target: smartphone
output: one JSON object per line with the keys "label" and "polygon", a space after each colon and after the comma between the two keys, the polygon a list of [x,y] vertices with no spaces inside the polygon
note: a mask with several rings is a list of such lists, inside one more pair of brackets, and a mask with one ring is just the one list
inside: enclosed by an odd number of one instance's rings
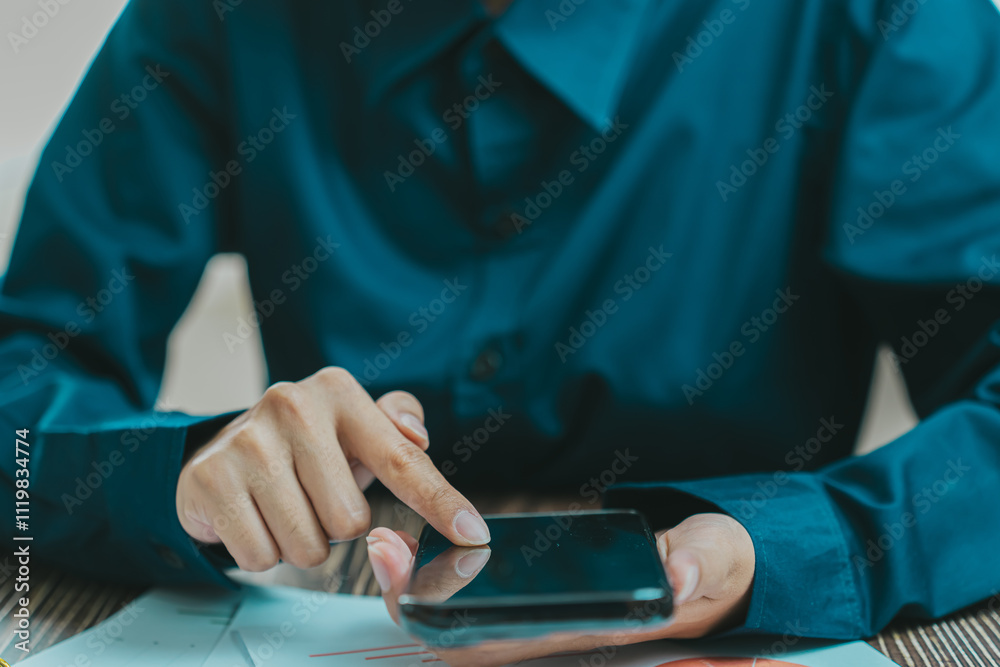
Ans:
{"label": "smartphone", "polygon": [[421,533],[408,589],[398,598],[402,627],[430,648],[469,646],[492,640],[526,640],[563,632],[630,632],[668,624],[672,618],[672,592],[648,523],[640,513],[632,510],[600,510],[570,512],[491,515],[484,516],[492,537],[488,547],[455,547],[428,524]]}

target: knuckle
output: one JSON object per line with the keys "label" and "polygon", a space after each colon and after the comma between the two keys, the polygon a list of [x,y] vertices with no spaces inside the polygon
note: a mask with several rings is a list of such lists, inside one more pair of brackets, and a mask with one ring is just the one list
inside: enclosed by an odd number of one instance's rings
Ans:
{"label": "knuckle", "polygon": [[260,572],[268,570],[276,566],[279,559],[278,552],[269,546],[259,545],[253,545],[250,549],[238,556],[234,556],[240,568],[247,571],[254,572]]}
{"label": "knuckle", "polygon": [[296,442],[292,448],[292,459],[297,466],[305,466],[316,468],[321,471],[335,469],[343,455],[338,445],[334,443],[322,442],[311,438]]}
{"label": "knuckle", "polygon": [[338,519],[335,526],[334,535],[330,535],[332,539],[342,541],[353,540],[365,534],[368,530],[371,524],[370,512],[365,507],[365,511]]}
{"label": "knuckle", "polygon": [[260,469],[249,470],[246,475],[245,482],[246,487],[252,496],[257,496],[263,495],[272,485],[272,479],[266,470]]}
{"label": "knuckle", "polygon": [[422,450],[414,444],[407,441],[388,448],[385,454],[385,467],[395,476],[400,476],[412,472],[414,468],[422,464],[425,457],[426,456]]}
{"label": "knuckle", "polygon": [[189,469],[190,479],[194,486],[211,496],[217,496],[221,494],[223,486],[223,471],[218,468],[220,467],[210,459],[193,465]]}
{"label": "knuckle", "polygon": [[304,569],[313,567],[324,562],[329,553],[329,545],[320,531],[305,517],[295,510],[287,506],[282,506],[281,511],[282,516],[286,517],[283,523],[282,535],[278,540],[281,547],[284,560],[296,567]]}
{"label": "knuckle", "polygon": [[269,386],[264,393],[264,400],[276,401],[277,402],[293,400],[296,389],[296,384],[286,381],[280,381]]}
{"label": "knuckle", "polygon": [[274,409],[284,416],[299,417],[305,412],[306,402],[303,389],[299,385],[289,382],[279,382],[270,386],[265,392],[261,402]]}
{"label": "knuckle", "polygon": [[448,506],[453,500],[453,493],[451,487],[444,483],[436,483],[428,489],[427,502],[429,506],[439,508]]}
{"label": "knuckle", "polygon": [[309,543],[297,545],[288,554],[284,554],[286,561],[297,568],[304,569],[308,569],[316,567],[323,564],[329,556],[330,551],[329,544],[316,540],[315,543]]}
{"label": "knuckle", "polygon": [[242,429],[233,436],[232,441],[233,448],[243,457],[248,458],[259,463],[266,462],[270,457],[270,449],[267,444],[265,439],[258,433],[257,429],[252,426],[247,426]]}
{"label": "knuckle", "polygon": [[342,367],[329,366],[318,371],[317,377],[327,385],[339,391],[344,391],[352,389],[357,386],[360,386],[357,381],[351,373]]}
{"label": "knuckle", "polygon": [[305,568],[315,568],[325,563],[330,553],[330,546],[328,544],[313,550],[307,556],[304,565]]}

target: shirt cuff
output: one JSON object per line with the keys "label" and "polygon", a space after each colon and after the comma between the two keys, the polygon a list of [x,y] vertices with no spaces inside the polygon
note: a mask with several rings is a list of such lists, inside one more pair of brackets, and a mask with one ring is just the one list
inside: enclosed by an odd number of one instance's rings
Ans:
{"label": "shirt cuff", "polygon": [[857,639],[862,633],[860,602],[845,537],[831,501],[818,477],[810,474],[777,472],[671,483],[654,482],[621,484],[607,489],[604,501],[605,507],[629,507],[644,512],[657,529],[671,526],[696,513],[718,511],[730,515],[742,524],[752,538],[755,550],[755,571],[751,601],[745,624],[724,634],[767,634],[844,639]]}
{"label": "shirt cuff", "polygon": [[139,583],[174,584],[209,583],[232,589],[240,588],[238,584],[224,575],[222,568],[229,564],[207,550],[209,546],[195,541],[182,528],[176,511],[176,487],[184,460],[189,428],[219,420],[219,416],[198,417],[177,413],[146,413],[139,419],[130,419],[128,423],[108,424],[97,435],[102,461],[123,461],[108,477],[106,488],[107,511],[113,543],[119,544],[131,563],[131,574]]}

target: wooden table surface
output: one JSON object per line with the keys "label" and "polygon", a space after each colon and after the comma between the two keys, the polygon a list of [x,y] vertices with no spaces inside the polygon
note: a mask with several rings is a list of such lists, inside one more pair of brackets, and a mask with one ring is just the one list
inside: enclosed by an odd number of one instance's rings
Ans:
{"label": "wooden table surface", "polygon": [[[898,622],[867,642],[903,666],[937,666],[1000,667],[1000,599],[1000,595],[938,621],[925,623]],[[32,562],[31,579],[31,654],[99,623],[142,593],[144,589],[93,583]],[[269,572],[257,574],[240,573],[241,580],[264,584],[281,584],[334,592],[370,595],[379,593],[367,560],[364,539],[333,546],[330,557],[324,565],[307,572],[282,565]],[[14,620],[11,615],[15,605],[13,558],[7,554],[0,558],[0,656],[13,665],[26,655],[13,647]],[[472,498],[478,508],[485,513],[527,511],[553,511],[567,508],[569,500],[517,498]],[[372,502],[374,524],[417,532],[424,522],[419,516],[389,498],[375,498]]]}

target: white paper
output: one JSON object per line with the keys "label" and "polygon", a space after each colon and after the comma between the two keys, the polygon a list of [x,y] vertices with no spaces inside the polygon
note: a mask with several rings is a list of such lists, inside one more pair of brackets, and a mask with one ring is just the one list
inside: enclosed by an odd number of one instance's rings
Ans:
{"label": "white paper", "polygon": [[228,625],[242,596],[238,593],[215,591],[208,592],[154,589],[131,602],[97,626],[80,633],[18,663],[27,667],[116,667],[130,665],[158,667],[201,667]]}
{"label": "white paper", "polygon": [[[418,645],[391,621],[380,598],[332,594],[282,587],[247,587],[239,593],[152,590],[101,624],[19,663],[28,667],[119,667],[135,665],[169,667],[444,667],[434,654]],[[794,638],[788,640],[745,639],[703,642],[654,642],[614,649],[610,648],[527,661],[534,667],[790,667],[890,667],[895,664],[861,641],[841,644]]]}
{"label": "white paper", "polygon": [[[382,600],[376,597],[330,594],[283,587],[248,588],[245,598],[226,632],[203,667],[258,667],[263,664],[282,665],[292,656],[304,655],[308,665],[318,667],[325,662],[302,653],[304,646],[313,645],[320,647],[313,653],[325,653],[384,646],[399,646],[401,650],[419,650],[418,645],[392,622]],[[361,660],[368,667],[376,666]]]}
{"label": "white paper", "polygon": [[[290,589],[268,589],[256,591],[245,600],[205,667],[427,667],[443,667],[443,663],[394,625],[379,598],[324,594]],[[781,667],[800,665],[804,667],[889,667],[896,665],[862,641],[840,644],[792,637],[786,642],[773,639],[736,640],[703,642],[655,642],[615,649],[609,648],[563,656],[531,660],[531,667],[696,667]],[[712,657],[729,658],[724,661],[703,661]]]}

